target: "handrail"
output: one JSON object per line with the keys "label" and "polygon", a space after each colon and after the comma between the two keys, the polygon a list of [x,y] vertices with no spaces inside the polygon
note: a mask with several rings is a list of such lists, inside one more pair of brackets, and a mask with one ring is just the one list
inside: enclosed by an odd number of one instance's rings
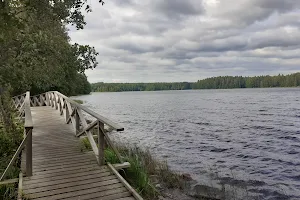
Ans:
{"label": "handrail", "polygon": [[[117,131],[123,131],[124,128],[108,119],[81,105],[64,95],[59,92],[55,91],[50,91],[37,97],[32,97],[33,101],[35,101],[31,103],[35,106],[39,106],[44,105],[53,107],[55,109],[60,111],[60,115],[64,115],[67,124],[71,123],[73,125],[75,132],[75,136],[78,137],[84,134],[86,135],[89,141],[93,151],[100,165],[104,165],[104,150],[106,145],[109,145],[116,154],[116,155],[122,164],[123,160],[116,148],[114,146],[108,135],[104,129],[104,125],[106,125]],[[98,131],[98,146],[93,137],[92,129],[96,128]],[[92,122],[88,123],[84,115],[82,111],[96,119]]]}
{"label": "handrail", "polygon": [[[113,130],[120,131],[124,131],[124,128],[117,124],[113,122],[109,119],[91,110],[84,106],[79,104],[73,100],[57,91],[51,91],[30,97],[30,93],[27,91],[25,98],[22,95],[14,99],[17,108],[21,106],[22,113],[25,113],[25,125],[26,133],[29,134],[29,139],[26,146],[26,171],[26,175],[32,175],[32,130],[33,124],[31,114],[30,106],[50,106],[55,109],[60,111],[60,115],[64,115],[67,124],[71,123],[75,130],[75,136],[78,137],[84,134],[86,135],[91,145],[93,151],[100,165],[104,165],[104,150],[106,145],[109,145],[115,153],[121,163],[123,163],[123,159],[113,144],[105,130],[104,125],[108,126]],[[96,128],[98,131],[98,146],[93,137],[92,129]],[[82,111],[96,119],[92,122],[88,123],[84,115]]]}
{"label": "handrail", "polygon": [[107,118],[103,116],[102,116],[86,107],[79,104],[73,100],[67,97],[59,92],[55,91],[52,91],[62,97],[68,101],[72,104],[79,108],[83,110],[87,113],[99,120],[101,122],[111,127],[112,128],[117,131],[124,131],[124,128],[113,122]]}
{"label": "handrail", "polygon": [[24,103],[25,109],[25,125],[24,123],[25,128],[31,128],[33,127],[33,123],[32,118],[30,106],[30,92],[26,92],[26,95]]}
{"label": "handrail", "polygon": [[25,109],[24,107],[25,117],[25,121],[24,125],[26,137],[29,137],[25,147],[26,155],[26,176],[32,176],[32,134],[33,124],[31,112],[30,103],[30,92],[28,91],[27,90],[24,102]]}

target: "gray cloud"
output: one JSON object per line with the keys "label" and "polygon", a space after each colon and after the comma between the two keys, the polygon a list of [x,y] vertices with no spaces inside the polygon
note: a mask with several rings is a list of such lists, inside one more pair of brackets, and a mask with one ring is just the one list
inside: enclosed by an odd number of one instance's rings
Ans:
{"label": "gray cloud", "polygon": [[167,1],[163,0],[156,0],[151,2],[152,8],[153,13],[159,13],[168,17],[172,19],[173,18],[177,19],[184,16],[194,15],[198,15],[202,13],[203,12],[202,1],[200,0],[197,1],[185,0],[186,1],[178,0]]}
{"label": "gray cloud", "polygon": [[300,71],[300,1],[292,0],[238,0],[207,0],[147,0],[143,1],[133,0],[113,0],[108,2],[104,6],[94,3],[92,4],[93,12],[86,15],[87,25],[84,30],[78,31],[71,29],[70,34],[72,41],[95,46],[99,54],[98,58],[99,64],[97,68],[91,71],[87,71],[88,79],[92,82],[102,81],[109,82],[187,81],[195,81],[202,78],[221,75],[251,75],[289,73]]}

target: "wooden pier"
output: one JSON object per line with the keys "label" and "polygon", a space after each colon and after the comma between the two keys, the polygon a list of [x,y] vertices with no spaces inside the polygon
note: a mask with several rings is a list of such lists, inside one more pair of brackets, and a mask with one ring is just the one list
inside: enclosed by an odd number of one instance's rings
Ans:
{"label": "wooden pier", "polygon": [[[25,117],[25,130],[24,139],[11,162],[2,176],[0,181],[5,178],[5,174],[22,151],[21,171],[19,179],[19,199],[66,199],[97,199],[108,200],[115,199],[124,200],[143,199],[126,181],[117,171],[131,165],[124,161],[110,139],[105,127],[111,130],[123,131],[123,128],[104,117],[75,102],[62,94],[58,92],[54,91],[31,97],[28,91],[26,94],[15,97],[14,102],[16,107],[20,112],[20,117]],[[114,150],[121,163],[113,165],[105,162],[104,153],[105,145],[109,145],[110,148]],[[93,150],[92,152],[83,152],[79,137],[83,135],[87,136]],[[98,133],[98,142],[95,142],[91,129],[97,129]],[[90,119],[88,124],[86,117]]]}

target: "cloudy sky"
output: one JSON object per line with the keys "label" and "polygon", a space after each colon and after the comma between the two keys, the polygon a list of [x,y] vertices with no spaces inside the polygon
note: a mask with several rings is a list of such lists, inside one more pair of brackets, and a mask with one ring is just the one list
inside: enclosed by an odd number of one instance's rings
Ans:
{"label": "cloudy sky", "polygon": [[208,77],[224,75],[240,75],[244,76],[261,75],[275,75],[279,73],[289,74],[300,70],[300,0],[105,0],[105,5],[101,6],[97,1],[91,1],[93,12],[86,15],[87,26],[81,31],[70,30],[70,35],[73,42],[92,45],[99,52],[97,69],[86,71],[90,82],[160,82],[183,81],[194,81]]}

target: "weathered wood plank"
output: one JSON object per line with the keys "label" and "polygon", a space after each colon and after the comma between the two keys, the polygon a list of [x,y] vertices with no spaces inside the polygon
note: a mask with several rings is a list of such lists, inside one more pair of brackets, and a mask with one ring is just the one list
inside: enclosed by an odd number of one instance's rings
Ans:
{"label": "weathered wood plank", "polygon": [[125,192],[124,190],[124,192],[113,194],[107,196],[99,197],[101,198],[96,198],[94,199],[105,200],[115,200],[117,199],[131,196],[131,194],[127,191]]}
{"label": "weathered wood plank", "polygon": [[99,198],[105,200],[103,199],[107,199],[105,198],[111,199],[111,197],[112,195],[114,200],[115,199],[122,197],[125,197],[129,195],[131,195],[127,191],[125,187],[122,187],[120,188],[108,190],[101,192],[92,193],[85,195],[81,195],[77,198],[72,197],[70,198],[66,198],[66,200],[69,199],[76,199],[81,200],[92,199]]}
{"label": "weathered wood plank", "polygon": [[[55,177],[63,177],[67,178],[69,176],[73,176],[75,174],[84,173],[92,171],[96,171],[99,170],[99,167],[90,166],[86,166],[86,168],[79,169],[66,171],[52,174],[41,174],[30,177],[26,177],[25,180],[38,180],[36,179],[43,180],[49,180]],[[30,179],[27,179],[28,178]]]}
{"label": "weathered wood plank", "polygon": [[[70,170],[78,170],[83,169],[87,166],[73,166],[69,168],[67,168],[57,169],[48,171],[38,172],[34,172],[34,175],[47,174],[53,174],[61,172],[66,172]],[[96,169],[98,168],[98,165],[94,164],[94,165],[91,164],[88,166],[93,167]]]}
{"label": "weathered wood plank", "polygon": [[74,186],[91,185],[94,183],[98,183],[96,184],[103,182],[102,185],[107,185],[109,180],[114,180],[114,184],[115,183],[120,181],[113,175],[109,175],[111,176],[99,177],[92,179],[83,180],[72,182],[63,183],[59,184],[50,185],[50,186],[34,188],[30,189],[24,189],[24,193],[25,191],[27,195],[28,194],[38,193],[51,190],[53,195],[54,192],[53,191],[58,189],[67,188],[72,188],[68,190],[74,190],[72,189]]}
{"label": "weathered wood plank", "polygon": [[[34,189],[38,188],[51,186],[61,184],[71,183],[76,182],[81,182],[86,180],[102,178],[103,177],[109,176],[113,175],[109,172],[104,172],[102,173],[96,173],[98,174],[91,173],[84,176],[68,177],[64,179],[57,180],[51,181],[47,181],[47,180],[43,182],[38,183],[30,182],[26,183],[26,185],[24,185],[24,189],[28,190],[29,189]],[[96,182],[98,182],[97,180]]]}
{"label": "weathered wood plank", "polygon": [[41,183],[46,182],[50,182],[65,179],[77,177],[88,176],[86,175],[102,174],[110,172],[108,169],[104,169],[100,170],[99,169],[97,170],[92,170],[80,172],[76,173],[76,172],[68,174],[57,176],[38,176],[38,177],[33,179],[33,177],[25,177],[26,182],[25,184],[27,185]]}
{"label": "weathered wood plank", "polygon": [[118,200],[135,200],[135,198],[133,197],[126,197],[117,199]]}
{"label": "weathered wood plank", "polygon": [[90,160],[83,160],[85,161],[80,161],[73,163],[68,164],[61,162],[51,166],[43,165],[42,167],[41,165],[34,168],[34,172],[37,173],[35,172],[49,171],[58,169],[69,168],[75,165],[78,166],[84,166],[92,164],[95,164],[95,162]]}
{"label": "weathered wood plank", "polygon": [[[114,183],[112,182],[113,181],[109,182],[114,184],[108,185],[101,185],[97,187],[94,187],[94,188],[89,185],[84,185],[77,188],[72,188],[76,190],[71,192],[66,192],[66,189],[63,190],[64,193],[54,195],[50,194],[53,196],[42,197],[43,200],[53,200],[65,198],[71,198],[69,197],[75,198],[80,196],[89,194],[93,193],[97,193],[111,189],[115,189],[119,188],[124,187],[121,183]],[[96,184],[95,184],[91,186],[96,186]]]}

